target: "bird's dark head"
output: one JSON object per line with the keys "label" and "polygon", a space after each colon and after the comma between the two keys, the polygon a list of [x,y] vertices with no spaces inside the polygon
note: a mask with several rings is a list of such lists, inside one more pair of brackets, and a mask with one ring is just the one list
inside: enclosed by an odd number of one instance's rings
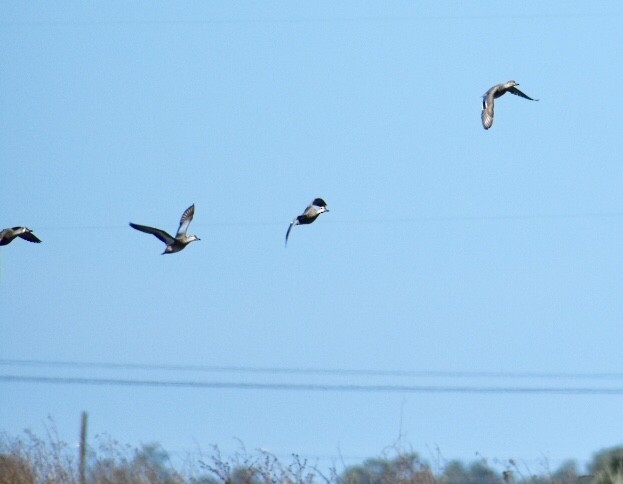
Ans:
{"label": "bird's dark head", "polygon": [[321,198],[317,198],[313,200],[312,204],[315,208],[316,210],[316,214],[318,215],[322,213],[330,211],[328,210],[327,204],[325,200]]}

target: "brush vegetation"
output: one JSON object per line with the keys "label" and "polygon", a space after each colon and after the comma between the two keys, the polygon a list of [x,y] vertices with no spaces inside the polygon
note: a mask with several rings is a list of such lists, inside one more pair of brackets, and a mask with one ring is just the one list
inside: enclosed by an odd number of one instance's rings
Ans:
{"label": "brush vegetation", "polygon": [[216,445],[207,453],[199,452],[198,457],[188,458],[177,468],[173,465],[168,453],[158,444],[143,445],[138,448],[122,444],[106,436],[96,436],[94,446],[87,446],[85,475],[81,477],[79,467],[79,450],[61,441],[52,430],[42,439],[28,430],[22,435],[15,437],[0,433],[0,484],[152,484],[310,484],[319,483],[352,484],[483,484],[503,483],[542,484],[548,483],[565,484],[577,483],[623,484],[623,447],[605,449],[596,453],[587,467],[586,476],[579,472],[576,463],[571,460],[552,471],[545,460],[535,472],[511,459],[490,461],[481,457],[468,464],[455,460],[446,460],[438,453],[431,461],[422,459],[417,453],[392,446],[379,457],[370,458],[355,466],[339,465],[327,470],[321,470],[318,465],[294,454],[285,461],[266,451],[247,452],[243,445],[233,456],[223,456]]}

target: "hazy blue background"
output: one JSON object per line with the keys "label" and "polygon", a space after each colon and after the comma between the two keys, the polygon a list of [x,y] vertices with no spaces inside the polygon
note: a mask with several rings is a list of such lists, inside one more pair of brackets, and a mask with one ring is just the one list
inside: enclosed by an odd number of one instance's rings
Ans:
{"label": "hazy blue background", "polygon": [[[398,441],[427,457],[517,459],[537,468],[545,458],[554,466],[569,457],[585,463],[598,448],[621,444],[623,394],[591,393],[594,388],[622,388],[623,242],[622,2],[346,2],[46,2],[4,3],[0,11],[0,227],[27,225],[44,241],[39,246],[20,240],[0,249],[0,429],[16,436],[27,427],[44,434],[49,414],[63,439],[77,442],[80,411],[90,412],[89,437],[105,433],[129,445],[157,441],[177,457],[218,445],[226,456],[240,447],[264,448],[286,459],[291,452],[322,462],[357,462]],[[585,387],[588,394],[364,392],[46,384],[7,380],[8,375],[201,382],[493,387]],[[193,202],[197,210],[189,231],[202,238],[177,255],[161,256],[163,243],[128,227],[129,220],[175,232],[181,212]],[[491,85],[513,79],[538,103],[507,95],[497,101],[494,128],[485,132],[480,123],[481,96]],[[331,209],[312,225],[293,228],[287,250],[282,246],[289,222],[319,195]],[[407,375],[348,374],[339,370],[408,371]],[[59,366],[51,362],[114,363],[121,367]],[[198,369],[134,368],[130,365],[199,365]],[[295,369],[328,369],[331,373],[302,373]],[[47,362],[41,365],[16,364],[14,360]]]}

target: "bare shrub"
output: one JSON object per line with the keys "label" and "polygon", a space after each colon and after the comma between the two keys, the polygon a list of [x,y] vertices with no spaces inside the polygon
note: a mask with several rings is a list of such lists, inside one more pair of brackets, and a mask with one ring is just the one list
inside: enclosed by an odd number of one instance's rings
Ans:
{"label": "bare shrub", "polygon": [[[159,444],[146,444],[137,448],[122,444],[104,434],[94,437],[95,446],[87,448],[86,476],[88,484],[371,484],[589,484],[623,484],[623,452],[621,448],[609,449],[597,453],[589,469],[592,475],[580,476],[574,461],[567,461],[557,470],[551,471],[546,458],[537,473],[512,459],[502,460],[493,459],[492,464],[482,457],[466,465],[459,461],[445,461],[438,450],[434,458],[434,469],[414,451],[397,445],[387,447],[379,457],[367,459],[361,464],[345,467],[340,473],[333,467],[328,472],[320,470],[317,463],[312,463],[296,454],[291,454],[286,463],[266,450],[247,451],[242,443],[233,456],[225,457],[216,445],[197,460],[187,460],[184,473],[175,469],[166,451]],[[52,426],[43,440],[28,430],[16,439],[0,433],[0,484],[78,484],[78,448],[72,448],[60,440]]]}
{"label": "bare shrub", "polygon": [[35,477],[27,461],[25,461],[19,457],[11,455],[0,455],[0,484],[35,484]]}

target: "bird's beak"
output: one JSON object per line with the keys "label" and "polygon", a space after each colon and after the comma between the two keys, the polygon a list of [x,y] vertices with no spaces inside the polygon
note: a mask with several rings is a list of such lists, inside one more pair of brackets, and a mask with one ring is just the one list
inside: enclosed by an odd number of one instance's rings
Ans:
{"label": "bird's beak", "polygon": [[325,208],[325,211],[327,212],[331,211],[327,208]]}

